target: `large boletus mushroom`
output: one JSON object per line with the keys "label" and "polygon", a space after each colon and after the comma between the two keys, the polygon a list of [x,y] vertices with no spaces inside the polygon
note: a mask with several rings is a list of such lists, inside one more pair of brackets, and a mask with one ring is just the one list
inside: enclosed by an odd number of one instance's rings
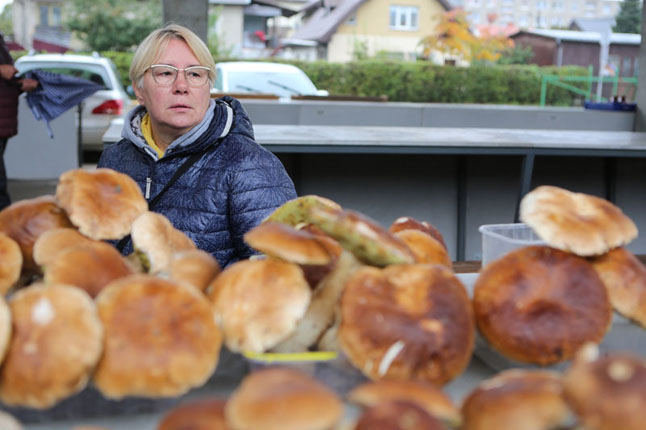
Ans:
{"label": "large boletus mushroom", "polygon": [[0,232],[4,233],[19,244],[23,257],[23,272],[30,274],[39,273],[39,268],[33,258],[33,246],[40,235],[51,229],[63,227],[72,227],[71,223],[63,209],[57,205],[55,198],[49,194],[31,199],[18,201],[0,211]]}
{"label": "large boletus mushroom", "polygon": [[49,284],[62,284],[71,285],[83,289],[93,298],[97,296],[103,288],[116,279],[125,277],[134,273],[131,267],[124,258],[112,245],[98,241],[89,241],[82,244],[69,247],[57,253],[55,257],[44,268],[44,283]]}
{"label": "large boletus mushroom", "polygon": [[194,242],[180,230],[176,229],[164,215],[157,213],[148,211],[143,213],[133,221],[131,234],[134,250],[144,261],[144,267],[148,268],[148,271],[153,274],[167,270],[172,258],[173,254],[177,252],[196,249]]}
{"label": "large boletus mushroom", "polygon": [[102,352],[103,328],[99,320],[94,302],[84,291],[71,286],[34,284],[15,293],[9,301],[12,316],[13,332],[9,348],[0,372],[0,400],[8,405],[36,408],[47,408],[68,397],[84,388]]}
{"label": "large boletus mushroom", "polygon": [[79,230],[83,234],[93,239],[101,240],[106,239],[119,239],[130,233],[131,225],[136,218],[148,209],[148,205],[137,183],[127,175],[107,168],[99,168],[95,170],[78,169],[70,170],[61,175],[56,189],[56,197],[60,205],[67,213],[71,221]]}
{"label": "large boletus mushroom", "polygon": [[212,306],[204,295],[193,287],[173,282],[149,275],[139,274],[116,280],[103,289],[96,299],[99,317],[105,328],[104,352],[94,375],[94,384],[106,397],[116,399],[129,396],[167,397],[180,395],[192,388],[204,384],[216,367],[221,345],[222,335],[215,322]]}
{"label": "large boletus mushroom", "polygon": [[637,236],[638,231],[633,221],[616,206],[607,200],[594,196],[582,193],[575,193],[555,186],[540,186],[524,196],[520,205],[520,219],[527,224],[550,246],[582,256],[600,255],[616,247],[626,245]]}
{"label": "large boletus mushroom", "polygon": [[565,373],[563,378],[564,394],[569,405],[575,412],[586,430],[642,430],[646,421],[646,360],[642,357],[620,352],[613,352],[599,358],[597,347],[589,343],[579,351],[572,365]]}
{"label": "large boletus mushroom", "polygon": [[530,246],[514,250],[483,268],[474,286],[473,306],[478,328],[489,344],[506,357],[525,363],[548,365],[570,359],[581,346],[587,342],[599,343],[606,333],[611,322],[612,310],[606,289],[590,263],[586,260],[573,254],[545,246]]}
{"label": "large boletus mushroom", "polygon": [[414,265],[395,265],[380,269],[366,266],[357,270],[347,283],[341,301],[341,322],[338,334],[341,347],[354,366],[371,379],[421,380],[437,384],[443,384],[453,379],[465,369],[470,360],[474,345],[475,329],[471,304],[465,288],[450,270],[440,265]]}
{"label": "large boletus mushroom", "polygon": [[236,391],[230,396],[224,411],[227,421],[233,429],[240,430],[332,430],[341,417],[343,410],[342,403],[336,394],[323,384],[307,374],[293,369],[278,367],[273,367],[253,372],[245,377]]}
{"label": "large boletus mushroom", "polygon": [[558,373],[542,370],[532,370],[510,369],[502,372],[480,383],[465,399],[462,406],[463,425],[461,428],[465,430],[490,430],[513,429],[549,430],[554,429],[569,428],[573,421],[573,416],[564,399],[560,375]]}
{"label": "large boletus mushroom", "polygon": [[279,260],[269,259],[239,261],[228,267],[211,284],[210,297],[215,307],[217,317],[224,334],[224,341],[229,349],[236,352],[250,352],[261,353],[273,347],[291,334],[306,311],[310,302],[311,290],[299,266]]}

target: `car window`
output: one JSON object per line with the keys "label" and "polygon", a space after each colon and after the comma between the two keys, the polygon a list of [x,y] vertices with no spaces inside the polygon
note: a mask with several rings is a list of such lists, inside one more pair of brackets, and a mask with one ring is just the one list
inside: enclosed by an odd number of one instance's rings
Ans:
{"label": "car window", "polygon": [[252,71],[236,71],[234,72],[228,72],[228,91],[235,92],[269,93],[287,97],[295,95],[310,95],[316,93],[316,88],[307,76],[302,72],[298,73],[280,72]]}
{"label": "car window", "polygon": [[55,73],[63,74],[89,80],[103,86],[106,89],[112,89],[112,86],[103,67],[96,65],[70,65],[62,63],[57,63],[53,64],[33,61],[34,62],[26,62],[15,64],[21,74],[30,70],[39,69]]}

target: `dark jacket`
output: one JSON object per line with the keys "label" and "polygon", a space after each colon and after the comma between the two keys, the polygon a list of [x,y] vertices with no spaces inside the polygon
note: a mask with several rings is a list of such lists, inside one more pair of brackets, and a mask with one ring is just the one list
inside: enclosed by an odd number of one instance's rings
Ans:
{"label": "dark jacket", "polygon": [[[6,138],[11,137],[17,134],[18,97],[21,91],[19,85],[14,81],[10,81],[0,78],[0,138]],[[9,53],[1,33],[0,35],[0,64],[13,64],[13,60]]]}
{"label": "dark jacket", "polygon": [[[138,107],[126,117],[121,141],[105,149],[98,163],[98,167],[108,167],[127,174],[137,182],[145,195],[149,193],[149,200],[158,194],[181,164],[196,151],[203,151],[218,140],[219,135],[226,134],[215,148],[207,151],[163,196],[153,210],[165,215],[175,227],[183,231],[202,249],[214,255],[222,267],[254,253],[243,241],[243,235],[284,202],[296,197],[293,183],[277,158],[254,141],[251,123],[241,104],[231,97],[225,97],[215,102],[213,119],[209,123],[203,121],[206,130],[194,139],[181,145],[171,144],[162,158],[158,160],[145,143],[138,127],[144,108]],[[128,254],[132,249],[129,243],[123,252]],[[146,193],[147,177],[150,191]]]}

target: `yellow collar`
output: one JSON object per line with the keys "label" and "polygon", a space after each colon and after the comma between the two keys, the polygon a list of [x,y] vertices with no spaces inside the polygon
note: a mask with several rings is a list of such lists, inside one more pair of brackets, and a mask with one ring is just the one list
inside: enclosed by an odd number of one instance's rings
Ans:
{"label": "yellow collar", "polygon": [[154,140],[152,132],[152,128],[150,116],[147,112],[141,120],[141,131],[146,142],[157,154],[159,158],[162,158],[164,154],[164,151],[158,147]]}

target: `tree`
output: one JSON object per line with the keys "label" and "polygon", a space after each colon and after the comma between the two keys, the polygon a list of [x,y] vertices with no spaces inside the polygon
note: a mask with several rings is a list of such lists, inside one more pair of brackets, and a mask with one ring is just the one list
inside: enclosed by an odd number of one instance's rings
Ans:
{"label": "tree", "polygon": [[12,15],[12,4],[7,4],[0,15],[0,32],[5,35],[13,34]]}
{"label": "tree", "polygon": [[88,0],[72,0],[66,3],[65,22],[66,28],[75,33],[91,50],[102,51],[110,50],[121,51],[130,50],[140,42],[143,37],[162,24],[162,2],[154,0],[106,0],[102,1]]}
{"label": "tree", "polygon": [[530,60],[534,57],[533,49],[529,46],[515,46],[502,51],[501,56],[497,61],[497,64],[503,65],[520,64],[529,64]]}
{"label": "tree", "polygon": [[217,24],[222,14],[222,7],[209,7],[207,45],[211,54],[215,58],[224,58],[230,56],[232,49],[226,45],[223,39],[218,32],[218,26]]}
{"label": "tree", "polygon": [[424,57],[429,57],[432,51],[436,50],[447,54],[459,57],[467,61],[495,61],[500,57],[503,50],[513,46],[513,41],[504,35],[492,34],[487,34],[477,37],[470,31],[465,11],[461,9],[453,9],[442,14],[434,34],[427,36],[420,41]]}
{"label": "tree", "polygon": [[615,19],[616,24],[613,28],[613,32],[620,33],[641,33],[641,20],[642,14],[640,0],[623,0],[621,4],[620,9]]}

